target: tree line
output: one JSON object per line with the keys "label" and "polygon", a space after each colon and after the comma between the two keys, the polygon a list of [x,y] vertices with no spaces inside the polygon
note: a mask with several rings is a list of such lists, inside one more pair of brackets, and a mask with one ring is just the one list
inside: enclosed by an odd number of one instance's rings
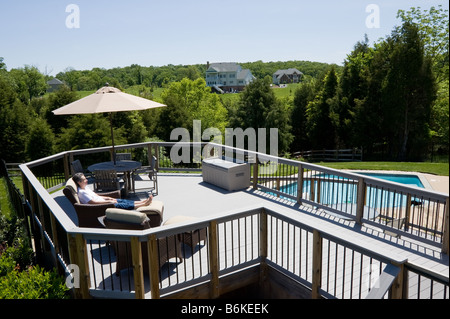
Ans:
{"label": "tree line", "polygon": [[[47,77],[31,66],[7,71],[5,63],[0,57],[0,143],[1,157],[8,162],[19,162],[43,157],[59,151],[110,145],[109,122],[106,114],[67,116],[54,116],[51,111],[80,98],[79,91],[93,91],[107,83],[123,90],[164,103],[168,107],[138,112],[120,112],[113,115],[116,144],[141,142],[153,139],[169,141],[171,131],[179,126],[192,130],[193,120],[202,120],[202,128],[215,127],[223,133],[226,127],[279,128],[279,154],[314,149],[327,149],[363,147],[365,156],[387,160],[425,160],[433,146],[448,154],[449,135],[448,66],[448,11],[440,8],[422,11],[419,7],[406,11],[399,11],[398,16],[403,22],[386,37],[371,45],[367,38],[357,43],[352,52],[348,54],[343,66],[304,61],[242,63],[242,68],[249,68],[257,79],[233,99],[211,93],[204,80],[206,65],[147,67],[136,65],[108,70],[97,68],[87,71],[68,69],[56,76],[67,84],[55,93],[45,94]],[[304,73],[303,81],[291,97],[279,98],[270,84],[271,76],[276,70],[295,67]],[[154,93],[157,88],[163,88],[161,95],[155,98]]]}

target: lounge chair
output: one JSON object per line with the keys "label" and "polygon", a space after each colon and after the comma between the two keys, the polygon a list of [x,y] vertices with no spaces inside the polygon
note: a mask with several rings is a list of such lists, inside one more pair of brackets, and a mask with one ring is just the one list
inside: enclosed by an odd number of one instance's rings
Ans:
{"label": "lounge chair", "polygon": [[[71,177],[66,183],[66,185],[63,191],[64,194],[73,205],[77,215],[78,219],[78,227],[84,227],[97,228],[101,226],[98,221],[98,217],[104,215],[107,208],[114,208],[114,204],[110,203],[100,204],[81,204],[78,195],[78,188],[76,184]],[[120,192],[121,191],[117,190],[112,192],[106,193],[101,194],[115,198],[120,198]]]}
{"label": "lounge chair", "polygon": [[[195,248],[202,241],[204,241],[206,245],[207,235],[207,231],[206,227],[201,229],[193,230],[194,231],[185,232],[179,235],[180,241],[185,244],[191,247],[191,249]],[[194,222],[198,218],[187,216],[182,216],[178,215],[180,216],[175,216],[170,218],[166,221],[165,221],[163,225],[169,225],[181,223]]]}

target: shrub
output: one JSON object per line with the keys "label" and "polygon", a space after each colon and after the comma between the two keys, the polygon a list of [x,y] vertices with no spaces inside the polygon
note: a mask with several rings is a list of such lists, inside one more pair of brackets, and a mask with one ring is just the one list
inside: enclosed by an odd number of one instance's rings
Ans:
{"label": "shrub", "polygon": [[63,277],[59,276],[55,269],[51,271],[46,271],[38,266],[30,266],[25,270],[21,271],[21,268],[13,257],[18,255],[18,248],[13,247],[9,247],[1,253],[0,260],[0,299],[66,299],[69,297],[66,292],[68,291]]}

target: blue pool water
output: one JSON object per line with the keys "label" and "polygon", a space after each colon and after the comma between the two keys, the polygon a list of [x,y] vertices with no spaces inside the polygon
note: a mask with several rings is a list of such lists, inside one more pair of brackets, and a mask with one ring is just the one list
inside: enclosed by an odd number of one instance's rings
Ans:
{"label": "blue pool water", "polygon": [[[320,194],[320,203],[326,205],[342,204],[346,203],[355,204],[357,199],[357,184],[348,184],[348,180],[341,177],[326,175],[319,176],[325,179],[320,182],[320,193],[319,192],[317,182],[314,186],[315,194]],[[388,206],[393,207],[406,206],[407,196],[403,194],[395,193],[385,189],[381,189],[369,186],[366,191],[366,205],[370,207],[384,207]],[[383,174],[376,173],[358,173],[360,174],[390,181],[417,187],[424,188],[424,187],[417,175]],[[280,188],[281,192],[289,195],[296,196],[297,192],[297,183],[291,183]],[[308,180],[303,183],[303,193],[311,194],[311,181]],[[317,198],[312,200],[317,202]]]}
{"label": "blue pool water", "polygon": [[357,173],[359,174],[368,176],[382,179],[403,184],[416,186],[421,188],[425,188],[421,182],[419,177],[415,175],[392,174],[372,173],[367,173],[363,172],[365,173]]}

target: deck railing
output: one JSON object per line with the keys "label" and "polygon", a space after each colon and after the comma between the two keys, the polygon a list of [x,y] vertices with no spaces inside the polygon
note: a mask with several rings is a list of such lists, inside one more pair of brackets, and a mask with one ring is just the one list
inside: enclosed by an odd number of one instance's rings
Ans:
{"label": "deck railing", "polygon": [[[275,212],[260,208],[187,224],[161,227],[143,231],[128,231],[78,228],[49,194],[49,190],[61,187],[70,176],[70,162],[76,158],[81,159],[85,167],[95,161],[109,159],[111,148],[104,148],[64,152],[44,159],[20,165],[25,195],[31,209],[30,220],[37,256],[79,280],[80,286],[73,289],[78,297],[86,298],[90,296],[119,297],[130,294],[139,298],[168,296],[177,290],[196,285],[205,291],[202,296],[217,297],[226,288],[219,286],[225,276],[259,266],[261,271],[248,277],[250,281],[263,277],[267,268],[278,270],[296,282],[311,290],[311,297],[318,298],[408,297],[403,282],[415,280],[422,286],[415,295],[422,295],[423,286],[432,287],[430,297],[448,298],[448,279],[394,256],[388,257],[370,248],[337,238],[323,230],[315,229]],[[360,223],[364,223],[395,234],[408,237],[441,247],[443,252],[448,254],[448,195],[405,186],[361,175],[325,168],[320,166],[209,143],[210,150],[202,152],[207,156],[229,156],[230,152],[250,163],[253,187],[283,198],[330,212]],[[159,171],[201,171],[201,163],[172,163],[169,150],[176,143],[141,143],[116,147],[116,151],[131,152],[145,164],[152,155],[158,157]],[[194,235],[205,228],[208,235],[199,247],[182,246],[184,262],[177,264],[167,263],[160,268],[158,256],[162,253],[160,243],[174,236]],[[122,271],[115,275],[113,243],[126,242],[125,249],[129,249],[129,265],[133,272]],[[185,147],[190,149],[191,159],[200,146],[187,143]],[[148,262],[144,277],[143,249],[147,251]],[[371,267],[376,268],[380,275],[373,277]],[[392,222],[403,218],[407,221],[402,224]],[[377,280],[376,290],[372,289],[372,280]],[[429,283],[422,284],[425,277]],[[50,181],[47,185],[42,179]],[[334,261],[343,260],[342,264]]]}

